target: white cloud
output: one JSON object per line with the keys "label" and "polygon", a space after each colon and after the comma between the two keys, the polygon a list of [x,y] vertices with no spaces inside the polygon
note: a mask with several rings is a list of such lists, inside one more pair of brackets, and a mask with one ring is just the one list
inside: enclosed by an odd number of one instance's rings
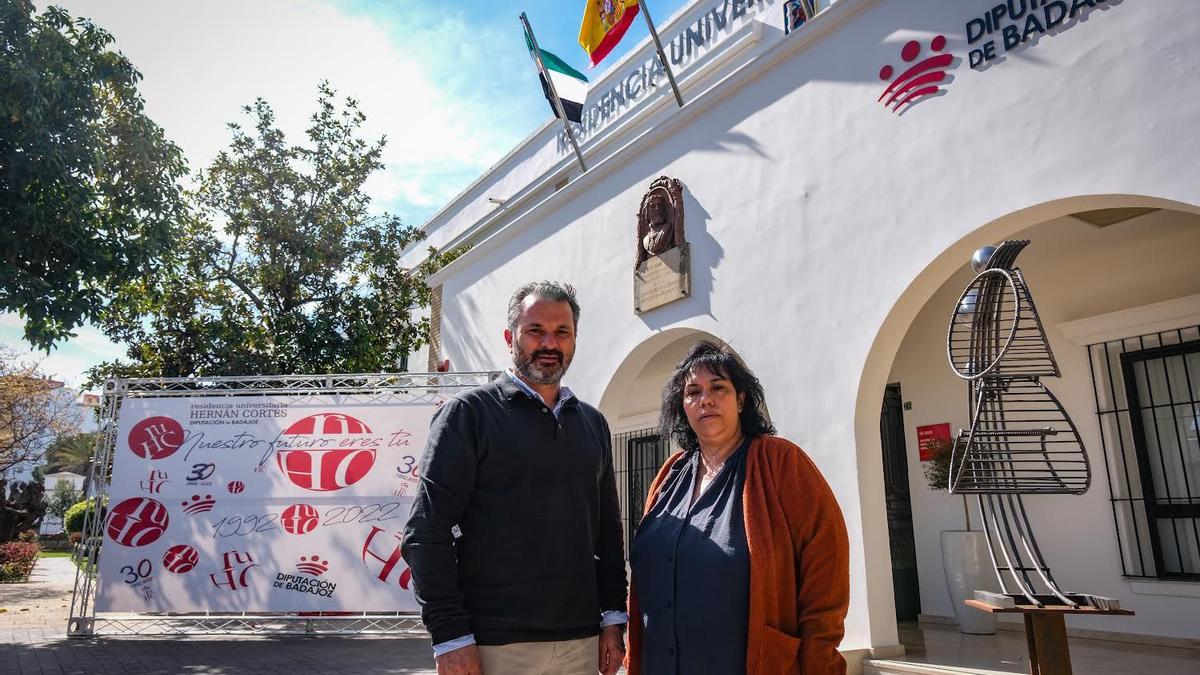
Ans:
{"label": "white cloud", "polygon": [[111,341],[98,330],[88,324],[76,330],[76,337],[60,345],[49,353],[34,350],[23,340],[24,322],[16,313],[2,313],[0,317],[0,344],[12,349],[24,360],[40,363],[40,368],[44,373],[73,387],[81,386],[88,369],[106,360],[114,360],[124,357],[124,349]]}
{"label": "white cloud", "polygon": [[387,169],[367,184],[376,205],[398,210],[408,223],[416,224],[466,185],[521,139],[500,117],[514,105],[494,96],[520,65],[509,54],[496,57],[492,52],[497,36],[446,13],[436,4],[416,2],[395,4],[390,18],[350,13],[337,4],[305,0],[133,2],[103,3],[67,0],[61,4],[74,15],[88,16],[115,36],[118,46],[145,76],[140,86],[148,112],[184,150],[193,170],[206,166],[229,141],[228,122],[245,119],[239,109],[260,96],[273,105],[279,125],[294,143],[300,140],[315,105],[317,83],[326,78],[342,95],[356,98],[367,116],[366,133],[375,138],[386,133],[389,141],[383,159]]}
{"label": "white cloud", "polygon": [[[88,17],[115,37],[117,46],[144,75],[140,88],[148,113],[183,150],[193,170],[204,168],[230,141],[227,122],[247,122],[240,109],[261,96],[273,106],[279,126],[293,142],[300,142],[315,105],[318,82],[328,79],[341,95],[356,98],[368,120],[363,132],[371,139],[386,134],[385,171],[376,173],[366,185],[377,210],[391,210],[410,224],[419,224],[502,156],[547,115],[522,46],[511,47],[521,34],[515,24],[498,27],[470,23],[470,9],[412,0],[378,3],[366,9],[375,15],[354,12],[349,5],[307,0],[204,0],[123,1],[54,0],[74,16]],[[48,355],[31,351],[22,338],[23,322],[16,314],[0,314],[0,342],[41,361],[44,369],[73,385],[81,384],[85,370],[101,361],[122,358],[125,351],[89,325]]]}

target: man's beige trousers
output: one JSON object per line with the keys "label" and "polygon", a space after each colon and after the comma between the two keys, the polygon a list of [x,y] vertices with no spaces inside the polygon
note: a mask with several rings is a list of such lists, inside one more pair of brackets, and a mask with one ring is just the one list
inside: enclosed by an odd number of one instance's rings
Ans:
{"label": "man's beige trousers", "polygon": [[570,641],[519,643],[499,646],[479,646],[484,675],[596,675],[598,671],[599,648],[598,637],[591,637]]}

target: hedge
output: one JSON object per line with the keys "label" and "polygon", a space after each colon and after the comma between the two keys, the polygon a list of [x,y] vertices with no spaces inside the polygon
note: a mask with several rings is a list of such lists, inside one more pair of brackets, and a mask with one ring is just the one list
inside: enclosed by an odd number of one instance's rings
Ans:
{"label": "hedge", "polygon": [[0,583],[17,583],[27,581],[36,561],[39,551],[38,544],[31,542],[15,542],[0,543]]}
{"label": "hedge", "polygon": [[[78,532],[82,532],[85,521],[85,516],[89,509],[89,505],[93,505],[97,500],[91,499],[78,502],[73,505],[64,513],[63,526],[65,531],[69,533]],[[106,512],[107,500],[105,499],[101,507],[99,517],[102,521],[106,516]]]}

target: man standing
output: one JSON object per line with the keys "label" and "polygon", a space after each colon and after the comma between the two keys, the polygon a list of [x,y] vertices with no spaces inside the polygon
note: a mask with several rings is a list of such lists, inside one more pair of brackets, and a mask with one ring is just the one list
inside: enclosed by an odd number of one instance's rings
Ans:
{"label": "man standing", "polygon": [[510,299],[505,336],[514,366],[497,380],[447,401],[435,415],[421,465],[421,482],[404,535],[403,556],[411,568],[416,595],[433,642],[439,675],[613,675],[623,660],[626,584],[621,525],[607,422],[595,408],[578,400],[560,381],[573,359],[579,311],[573,288],[548,281],[523,284]]}

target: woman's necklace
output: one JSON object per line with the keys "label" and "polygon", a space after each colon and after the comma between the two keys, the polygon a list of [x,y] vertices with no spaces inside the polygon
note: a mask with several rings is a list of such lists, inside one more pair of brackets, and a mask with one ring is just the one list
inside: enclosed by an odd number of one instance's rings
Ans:
{"label": "woman's necklace", "polygon": [[716,477],[716,476],[723,467],[727,459],[715,464],[710,464],[708,460],[701,453],[701,462],[704,475],[704,478],[710,480]]}
{"label": "woman's necklace", "polygon": [[[700,458],[704,476],[706,482],[716,477],[733,453],[728,453],[720,462],[710,463],[703,451],[700,451]],[[736,449],[742,443],[743,437],[739,435],[737,442],[732,446]]]}

